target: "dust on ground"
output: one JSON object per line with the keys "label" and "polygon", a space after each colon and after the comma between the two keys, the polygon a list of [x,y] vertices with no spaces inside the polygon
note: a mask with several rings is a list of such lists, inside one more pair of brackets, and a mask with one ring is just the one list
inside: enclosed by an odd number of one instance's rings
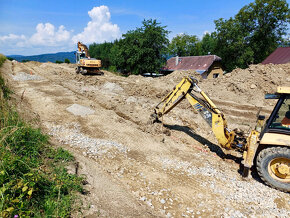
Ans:
{"label": "dust on ground", "polygon": [[[6,61],[1,70],[4,76],[14,91],[16,98],[21,99],[39,118],[39,122],[46,133],[51,135],[52,141],[71,150],[76,156],[80,164],[80,172],[88,177],[90,194],[84,197],[87,207],[82,216],[121,217],[134,217],[138,216],[149,217],[200,217],[216,216],[229,217],[290,217],[290,198],[288,194],[270,188],[261,182],[254,172],[252,179],[244,181],[239,172],[239,159],[232,156],[225,156],[222,150],[217,146],[217,142],[211,130],[201,118],[191,110],[191,106],[185,100],[164,117],[164,128],[159,124],[149,125],[147,121],[155,106],[186,75],[199,76],[189,71],[177,71],[165,77],[153,78],[138,76],[121,77],[106,71],[103,76],[85,76],[75,74],[75,65],[31,62],[21,63]],[[257,113],[262,106],[262,114],[269,115],[276,101],[264,101],[264,93],[275,91],[278,85],[290,86],[290,64],[285,65],[251,65],[247,70],[237,69],[221,78],[204,80],[200,80],[199,85],[225,114],[230,128],[240,128],[246,131],[255,124]]]}

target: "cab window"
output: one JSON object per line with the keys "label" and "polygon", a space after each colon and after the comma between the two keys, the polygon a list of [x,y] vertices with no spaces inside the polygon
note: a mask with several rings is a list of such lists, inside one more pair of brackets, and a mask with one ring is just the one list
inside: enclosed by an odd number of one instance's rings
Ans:
{"label": "cab window", "polygon": [[269,127],[269,128],[282,129],[286,129],[290,130],[290,100],[289,98],[285,98],[280,108],[275,116],[275,117]]}

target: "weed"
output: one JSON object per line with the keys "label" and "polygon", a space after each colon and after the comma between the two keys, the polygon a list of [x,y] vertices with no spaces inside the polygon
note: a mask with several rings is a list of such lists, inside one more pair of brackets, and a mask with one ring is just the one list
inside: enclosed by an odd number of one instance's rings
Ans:
{"label": "weed", "polygon": [[[62,148],[54,149],[48,146],[48,136],[42,134],[40,129],[35,129],[21,119],[15,109],[10,106],[9,99],[3,92],[9,93],[5,87],[4,81],[0,76],[0,217],[29,217],[33,216],[38,217],[66,217],[70,216],[75,199],[75,193],[84,191],[82,185],[83,178],[78,177],[75,175],[69,174],[65,168],[66,163],[74,160],[73,156]],[[0,66],[4,61],[0,54]]]}
{"label": "weed", "polygon": [[57,150],[53,149],[50,150],[47,154],[47,155],[49,158],[53,158],[56,161],[67,162],[74,161],[75,159],[68,151],[63,149],[64,148],[58,148]]}

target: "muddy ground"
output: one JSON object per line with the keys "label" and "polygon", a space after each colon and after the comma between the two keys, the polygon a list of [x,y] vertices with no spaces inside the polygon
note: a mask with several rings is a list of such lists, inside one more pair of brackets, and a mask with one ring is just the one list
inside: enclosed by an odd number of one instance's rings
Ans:
{"label": "muddy ground", "polygon": [[[16,102],[24,115],[42,128],[47,134],[51,135],[51,142],[57,146],[61,146],[73,152],[79,163],[78,173],[86,176],[88,181],[86,188],[90,193],[82,197],[84,204],[82,213],[74,212],[74,217],[210,217],[290,217],[290,195],[271,188],[262,183],[254,171],[251,178],[245,181],[241,176],[239,170],[239,154],[232,153],[227,155],[217,146],[217,142],[211,130],[198,114],[191,110],[189,103],[184,101],[163,118],[164,127],[160,124],[151,125],[147,123],[155,105],[186,75],[194,75],[193,71],[178,71],[164,77],[156,78],[137,76],[121,77],[104,70],[104,76],[84,76],[75,74],[75,65],[31,62],[21,63],[6,61],[0,70],[15,94]],[[257,111],[262,107],[262,114],[269,115],[276,101],[263,99],[266,92],[274,91],[277,85],[290,85],[290,64],[285,65],[252,65],[246,70],[238,69],[218,79],[200,80],[200,86],[226,115],[230,128],[239,128],[246,131],[255,125]]]}

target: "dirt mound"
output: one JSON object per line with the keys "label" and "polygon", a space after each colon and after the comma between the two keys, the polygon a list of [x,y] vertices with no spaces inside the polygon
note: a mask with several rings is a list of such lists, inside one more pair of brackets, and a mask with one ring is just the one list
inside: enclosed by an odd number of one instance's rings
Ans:
{"label": "dirt mound", "polygon": [[184,76],[190,75],[198,79],[200,87],[207,93],[210,97],[227,101],[233,101],[238,103],[255,105],[256,106],[261,106],[265,105],[264,95],[267,93],[271,93],[275,92],[278,86],[290,86],[290,63],[286,64],[276,65],[271,64],[265,65],[260,64],[256,65],[251,65],[246,69],[236,69],[229,73],[228,73],[221,77],[214,79],[202,79],[200,75],[191,71],[176,71],[171,74],[160,79],[163,82],[171,83],[176,85]]}
{"label": "dirt mound", "polygon": [[202,80],[201,85],[211,96],[226,100],[230,100],[243,103],[247,103],[258,106],[262,106],[265,104],[264,95],[267,93],[271,93],[275,92],[278,86],[290,86],[290,64],[276,65],[271,64],[267,65],[250,65],[250,67],[246,69],[236,69],[230,73],[227,74],[222,77],[216,79]]}

